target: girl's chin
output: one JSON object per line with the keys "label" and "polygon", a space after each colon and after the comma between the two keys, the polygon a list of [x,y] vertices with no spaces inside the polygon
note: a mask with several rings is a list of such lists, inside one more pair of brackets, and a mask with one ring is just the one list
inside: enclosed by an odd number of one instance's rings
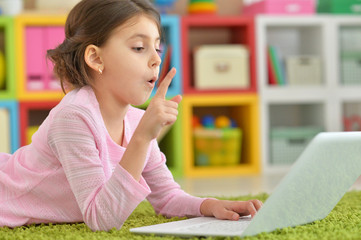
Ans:
{"label": "girl's chin", "polygon": [[143,99],[134,99],[132,103],[131,104],[131,105],[136,106],[140,106],[146,103],[148,100],[150,96],[150,93],[148,96]]}

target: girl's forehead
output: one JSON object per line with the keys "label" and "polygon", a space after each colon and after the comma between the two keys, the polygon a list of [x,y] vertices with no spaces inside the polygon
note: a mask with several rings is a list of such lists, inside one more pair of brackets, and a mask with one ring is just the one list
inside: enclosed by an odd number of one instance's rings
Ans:
{"label": "girl's forehead", "polygon": [[147,32],[147,31],[151,32],[154,28],[156,31],[158,36],[160,35],[159,28],[158,24],[157,23],[154,19],[149,16],[144,15],[140,15],[131,18],[122,24],[118,26],[113,30],[113,34],[116,34],[121,32],[123,34],[127,34],[131,35],[133,32],[138,31]]}

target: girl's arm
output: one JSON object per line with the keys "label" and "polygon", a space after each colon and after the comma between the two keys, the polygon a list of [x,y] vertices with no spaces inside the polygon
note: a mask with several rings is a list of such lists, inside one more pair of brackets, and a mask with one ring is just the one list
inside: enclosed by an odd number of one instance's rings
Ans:
{"label": "girl's arm", "polygon": [[152,99],[137,127],[119,164],[133,176],[135,180],[139,181],[144,167],[147,152],[151,142],[153,140],[158,136],[162,128],[166,125],[171,125],[176,121],[178,113],[178,105],[182,98],[179,95],[170,100],[166,100],[165,97],[169,86],[176,73],[175,68],[172,68],[160,84],[156,93]]}
{"label": "girl's arm", "polygon": [[[83,107],[72,106],[68,106],[56,114],[49,128],[48,135],[48,143],[50,148],[61,164],[67,180],[76,199],[78,207],[74,210],[75,214],[80,209],[83,220],[92,230],[109,230],[113,228],[120,229],[125,221],[142,200],[143,201],[150,192],[149,188],[142,177],[137,181],[123,168],[116,163],[113,173],[108,159],[106,142],[102,138],[99,133],[102,131],[97,123],[99,119],[95,118],[95,114]],[[119,155],[119,152],[109,152],[109,154],[115,155]]]}
{"label": "girl's arm", "polygon": [[151,194],[147,198],[154,208],[157,214],[161,214],[170,217],[177,216],[181,217],[186,216],[202,216],[200,209],[201,204],[207,199],[192,196],[184,192],[176,182],[175,182],[171,173],[166,165],[166,159],[164,155],[160,150],[157,144],[156,140],[154,140],[151,145],[151,152],[146,166],[143,172],[143,176],[147,182],[151,190]]}

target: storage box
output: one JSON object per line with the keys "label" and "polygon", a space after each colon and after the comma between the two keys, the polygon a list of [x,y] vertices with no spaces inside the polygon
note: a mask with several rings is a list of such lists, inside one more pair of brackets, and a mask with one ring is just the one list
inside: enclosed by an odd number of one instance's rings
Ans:
{"label": "storage box", "polygon": [[250,4],[243,7],[243,13],[248,15],[265,14],[313,14],[316,8],[315,4],[315,0],[262,0],[260,1],[254,1]]}
{"label": "storage box", "polygon": [[348,85],[361,85],[361,51],[359,52],[352,52],[354,53],[349,52],[341,53],[341,80],[343,84]]}
{"label": "storage box", "polygon": [[290,85],[317,85],[321,84],[322,79],[321,74],[321,61],[320,57],[316,56],[286,56],[286,62],[287,80]]}
{"label": "storage box", "polygon": [[198,89],[222,89],[245,88],[249,87],[250,82],[249,77],[249,54],[248,50],[245,46],[238,44],[233,44],[231,45],[204,45],[196,48],[195,51],[194,69],[195,75],[195,87]]}
{"label": "storage box", "polygon": [[311,140],[320,132],[322,132],[322,128],[318,127],[280,127],[276,128],[271,128],[271,150],[270,148],[271,155],[271,164],[278,165],[287,164],[291,164],[296,161]]}
{"label": "storage box", "polygon": [[332,13],[341,14],[345,13],[354,14],[360,14],[361,12],[361,1],[359,0],[318,0],[317,12],[322,13]]}
{"label": "storage box", "polygon": [[241,129],[237,128],[214,129],[198,128],[194,130],[194,139],[195,161],[196,166],[228,166],[240,164],[241,158],[241,141],[242,133]]}

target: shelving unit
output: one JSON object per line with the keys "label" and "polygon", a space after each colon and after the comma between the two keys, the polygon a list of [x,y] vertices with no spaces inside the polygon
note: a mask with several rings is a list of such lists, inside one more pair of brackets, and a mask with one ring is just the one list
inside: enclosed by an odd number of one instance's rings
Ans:
{"label": "shelving unit", "polygon": [[[361,130],[358,126],[359,125],[354,119],[361,116],[361,110],[359,106],[361,105],[361,98],[360,94],[361,90],[361,77],[356,75],[361,71],[361,57],[358,57],[361,52],[361,45],[357,40],[361,38],[359,33],[361,30],[361,21],[360,17],[354,16],[339,16],[332,17],[332,33],[337,36],[335,39],[335,51],[332,60],[335,67],[331,69],[333,79],[336,105],[335,103],[335,116],[339,116],[338,121],[339,121],[338,128],[339,131],[349,130],[349,127],[345,126],[345,118],[352,120],[352,130]],[[347,74],[343,73],[344,62],[345,58],[347,61],[345,70]],[[352,77],[350,79],[344,79]]]}
{"label": "shelving unit", "polygon": [[[257,148],[259,139],[258,124],[258,102],[255,65],[256,61],[255,50],[254,22],[252,17],[241,17],[201,16],[194,15],[192,16],[183,16],[181,20],[182,46],[183,88],[184,94],[182,104],[183,113],[182,122],[182,139],[184,151],[184,175],[192,177],[222,176],[252,174],[259,174],[260,166],[259,152]],[[192,121],[194,116],[201,118],[207,114],[212,115],[215,117],[222,115],[235,119],[242,132],[239,161],[238,165],[220,166],[197,166],[195,158],[195,150]],[[247,59],[249,71],[248,87],[232,87],[221,89],[200,89],[196,87],[195,66],[195,52],[198,47],[208,45],[228,45],[228,44],[246,47],[248,54]],[[240,82],[245,79],[239,79]]]}
{"label": "shelving unit", "polygon": [[[259,173],[260,168],[259,143],[258,121],[259,117],[258,98],[255,94],[227,94],[207,95],[204,94],[200,95],[185,95],[182,102],[183,115],[182,122],[182,127],[183,131],[182,138],[184,148],[185,176],[195,177],[240,175],[255,174]],[[197,115],[200,117],[208,113],[214,115],[225,115],[230,117],[235,120],[242,131],[242,137],[241,156],[239,156],[239,164],[234,166],[196,166],[194,158],[194,144],[192,123],[193,115]]]}
{"label": "shelving unit", "polygon": [[[341,64],[340,45],[340,30],[346,26],[361,26],[361,19],[353,16],[338,16],[328,15],[306,16],[271,16],[261,15],[256,18],[257,50],[257,73],[260,99],[263,164],[263,171],[282,171],[289,168],[290,164],[280,166],[272,164],[271,153],[271,147],[272,143],[271,134],[273,127],[315,127],[323,131],[340,131],[344,130],[342,116],[344,112],[343,108],[350,102],[361,102],[359,95],[361,89],[357,86],[348,86],[342,84],[340,68]],[[266,48],[270,45],[276,46],[279,51],[279,56],[282,62],[287,56],[309,55],[321,57],[321,84],[297,85],[293,84],[277,85],[269,85]]]}
{"label": "shelving unit", "polygon": [[14,20],[10,17],[0,16],[0,109],[1,113],[0,132],[0,152],[13,153],[19,147],[18,126],[18,105],[15,99],[15,63],[14,30]]}

